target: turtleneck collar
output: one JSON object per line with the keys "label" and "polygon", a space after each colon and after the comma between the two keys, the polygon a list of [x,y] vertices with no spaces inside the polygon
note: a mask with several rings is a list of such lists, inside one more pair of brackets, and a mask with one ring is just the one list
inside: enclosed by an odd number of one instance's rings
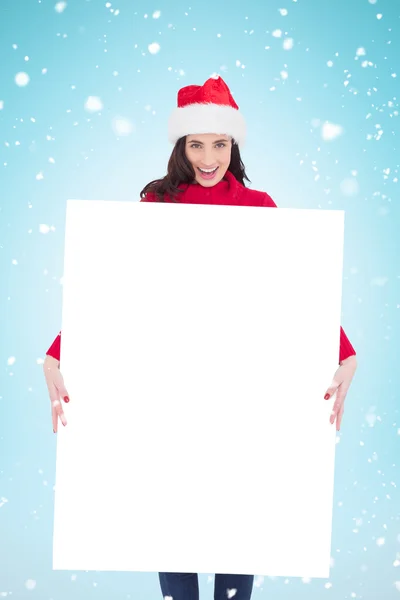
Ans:
{"label": "turtleneck collar", "polygon": [[218,204],[220,204],[222,198],[234,200],[238,193],[239,188],[243,187],[236,179],[230,171],[226,171],[223,179],[213,186],[207,187],[195,182],[191,184],[185,184],[181,186],[184,190],[183,194],[179,196],[181,202],[196,203],[200,203],[204,202],[204,199],[208,199],[206,203],[213,203],[214,198],[218,197]]}

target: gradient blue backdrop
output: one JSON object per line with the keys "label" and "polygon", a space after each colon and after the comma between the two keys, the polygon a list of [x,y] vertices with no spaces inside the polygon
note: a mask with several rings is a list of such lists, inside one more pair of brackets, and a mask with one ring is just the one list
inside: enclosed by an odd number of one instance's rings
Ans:
{"label": "gradient blue backdrop", "polygon": [[[307,581],[255,577],[254,599],[295,598],[299,600],[362,598],[366,600],[400,598],[399,393],[400,237],[398,115],[400,64],[399,1],[390,0],[281,0],[173,2],[71,0],[61,12],[52,0],[0,0],[0,552],[0,597],[75,600],[161,599],[156,573],[52,572],[51,563],[56,438],[52,431],[49,402],[41,365],[45,352],[60,328],[65,211],[67,198],[136,201],[145,183],[164,174],[171,148],[166,139],[167,120],[180,86],[203,82],[216,71],[225,78],[247,120],[250,135],[242,155],[254,188],[268,191],[280,207],[346,210],[342,323],[358,353],[359,367],[347,400],[342,432],[338,437],[335,488],[331,579]],[[343,127],[343,134],[331,141],[323,140],[321,126],[326,121]],[[202,599],[212,599],[212,575],[200,575]],[[103,511],[118,510],[113,493],[104,483]],[[128,135],[117,135],[114,119],[127,120],[134,130]],[[103,109],[90,113],[84,106],[89,96],[100,97]],[[17,85],[14,76],[22,71],[30,76],[28,86]],[[294,41],[291,50],[282,47],[288,37]],[[148,47],[156,42],[161,47],[155,54]],[[310,355],[310,378],[314,362]]]}

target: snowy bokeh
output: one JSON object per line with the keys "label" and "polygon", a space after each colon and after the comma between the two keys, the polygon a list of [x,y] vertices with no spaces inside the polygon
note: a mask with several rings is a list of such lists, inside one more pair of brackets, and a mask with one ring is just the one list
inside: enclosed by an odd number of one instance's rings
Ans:
{"label": "snowy bokeh", "polygon": [[125,118],[121,117],[115,117],[112,121],[112,127],[115,134],[119,136],[127,136],[134,132],[135,128],[133,123],[129,120]]}
{"label": "snowy bokeh", "polygon": [[86,100],[84,106],[84,107],[86,111],[94,113],[99,112],[103,110],[103,104],[102,99],[96,96],[89,96]]}
{"label": "snowy bokeh", "polygon": [[55,3],[55,11],[60,14],[61,13],[65,10],[67,6],[67,2],[63,1],[62,1]]}
{"label": "snowy bokeh", "polygon": [[294,41],[293,38],[286,38],[283,42],[283,48],[286,50],[290,50],[292,49],[294,45]]}
{"label": "snowy bokeh", "polygon": [[337,124],[327,122],[322,125],[321,134],[323,141],[330,141],[334,140],[343,134],[344,130],[342,126]]}
{"label": "snowy bokeh", "polygon": [[30,81],[30,77],[29,76],[26,72],[18,72],[15,76],[15,81],[16,85],[20,87],[23,87],[27,86]]}
{"label": "snowy bokeh", "polygon": [[32,579],[28,579],[25,583],[25,586],[27,590],[31,591],[35,589],[36,587],[36,581]]}
{"label": "snowy bokeh", "polygon": [[160,45],[156,42],[154,42],[148,45],[148,49],[151,55],[152,54],[157,54],[160,50]]}
{"label": "snowy bokeh", "polygon": [[354,196],[358,194],[359,190],[359,184],[356,178],[346,178],[341,182],[340,187],[342,194],[346,196]]}

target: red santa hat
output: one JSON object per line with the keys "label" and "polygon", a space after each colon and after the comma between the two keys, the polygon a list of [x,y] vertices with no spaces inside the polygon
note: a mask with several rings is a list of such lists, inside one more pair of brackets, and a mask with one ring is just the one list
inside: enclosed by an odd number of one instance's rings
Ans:
{"label": "red santa hat", "polygon": [[171,114],[168,125],[168,138],[171,143],[175,144],[178,139],[187,135],[212,133],[232,136],[239,146],[243,146],[246,134],[246,126],[245,121],[239,110],[238,106],[234,100],[228,87],[221,77],[217,75],[208,79],[203,86],[191,85],[181,88],[178,93],[177,100],[178,105]]}

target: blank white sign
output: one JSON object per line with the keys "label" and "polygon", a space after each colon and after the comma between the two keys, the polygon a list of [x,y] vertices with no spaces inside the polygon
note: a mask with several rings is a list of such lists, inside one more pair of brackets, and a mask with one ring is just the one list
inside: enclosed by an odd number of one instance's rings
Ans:
{"label": "blank white sign", "polygon": [[58,433],[53,569],[256,574],[270,576],[329,577],[334,476],[335,426],[328,423],[334,400],[324,401],[324,395],[338,366],[341,306],[344,212],[253,207],[90,201],[69,201],[67,207],[61,361],[61,370],[72,401],[64,407],[69,424]]}

